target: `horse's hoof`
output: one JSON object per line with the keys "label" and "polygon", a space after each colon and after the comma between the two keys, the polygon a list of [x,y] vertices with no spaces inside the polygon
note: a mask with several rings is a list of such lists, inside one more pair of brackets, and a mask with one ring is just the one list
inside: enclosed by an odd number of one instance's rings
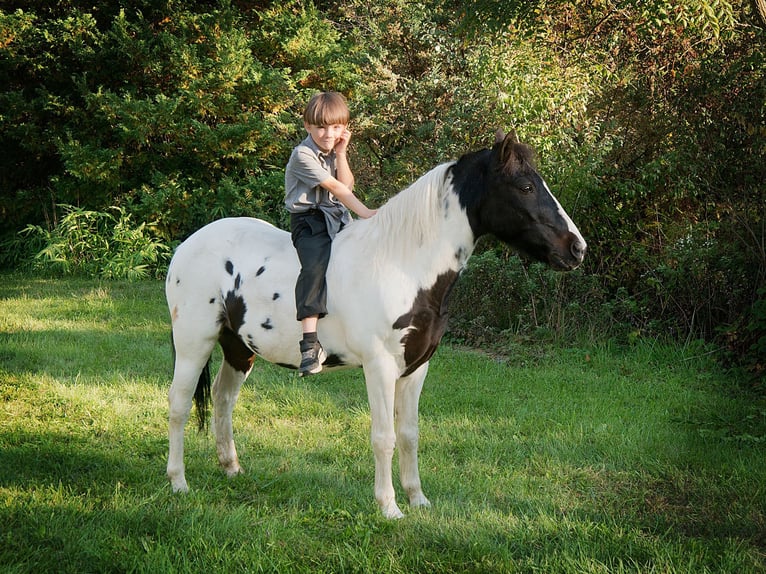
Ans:
{"label": "horse's hoof", "polygon": [[404,515],[401,511],[398,506],[395,502],[391,502],[384,508],[382,508],[382,512],[385,519],[396,520],[400,519],[404,517]]}
{"label": "horse's hoof", "polygon": [[185,480],[182,482],[175,482],[171,483],[172,492],[175,493],[185,494],[189,492],[189,488]]}
{"label": "horse's hoof", "polygon": [[410,508],[430,508],[431,504],[429,500],[421,493],[410,498]]}
{"label": "horse's hoof", "polygon": [[241,467],[238,466],[234,468],[229,468],[225,469],[226,474],[229,479],[231,479],[239,475],[245,474]]}

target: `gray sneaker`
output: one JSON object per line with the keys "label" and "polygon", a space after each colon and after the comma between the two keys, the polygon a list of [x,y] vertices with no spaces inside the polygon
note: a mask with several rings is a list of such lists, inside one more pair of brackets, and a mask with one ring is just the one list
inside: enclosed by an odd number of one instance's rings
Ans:
{"label": "gray sneaker", "polygon": [[319,373],[322,369],[322,364],[326,359],[326,355],[321,345],[318,341],[312,344],[301,341],[300,345],[301,353],[301,363],[299,369],[300,376],[306,376]]}

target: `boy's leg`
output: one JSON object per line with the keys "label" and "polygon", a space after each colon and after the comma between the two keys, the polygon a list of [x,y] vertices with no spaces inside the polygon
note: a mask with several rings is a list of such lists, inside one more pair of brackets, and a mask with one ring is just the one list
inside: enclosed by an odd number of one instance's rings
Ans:
{"label": "boy's leg", "polygon": [[303,339],[300,344],[301,356],[301,364],[299,368],[301,375],[315,374],[322,370],[322,362],[327,358],[316,335],[318,319],[326,314],[326,288],[325,275],[329,260],[332,241],[326,231],[323,213],[292,216],[292,238],[301,263],[301,270],[295,288],[297,319],[302,322]]}
{"label": "boy's leg", "polygon": [[301,319],[302,331],[305,335],[305,333],[317,332],[318,319],[319,319],[318,315],[314,315],[312,316]]}
{"label": "boy's leg", "polygon": [[321,372],[322,368],[322,364],[327,358],[325,353],[318,339],[316,332],[308,332],[303,334],[303,337],[300,343],[301,361],[299,368],[299,372],[301,376],[305,376]]}
{"label": "boy's leg", "polygon": [[292,215],[292,240],[297,252],[302,267],[296,283],[295,292],[297,319],[301,321],[315,316],[321,319],[326,313],[326,286],[325,275],[329,263],[332,241],[327,233],[323,215],[320,211],[310,214]]}

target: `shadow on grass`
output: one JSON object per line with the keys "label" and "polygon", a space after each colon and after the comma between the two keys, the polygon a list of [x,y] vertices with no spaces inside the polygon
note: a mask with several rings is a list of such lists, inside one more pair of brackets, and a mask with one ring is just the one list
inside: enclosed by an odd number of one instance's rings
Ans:
{"label": "shadow on grass", "polygon": [[145,482],[147,466],[157,467],[157,460],[167,449],[164,439],[148,437],[128,452],[116,437],[107,441],[102,437],[84,438],[65,433],[27,433],[18,431],[11,433],[0,433],[0,485],[6,488],[27,490],[39,487],[64,487],[74,493],[111,493],[116,484],[137,485]]}
{"label": "shadow on grass", "polygon": [[107,374],[149,378],[166,377],[168,387],[172,376],[173,363],[169,331],[161,337],[146,328],[127,327],[116,332],[114,328],[106,326],[102,329],[41,330],[6,332],[0,333],[0,364],[6,373],[28,373],[70,378],[85,375],[105,380]]}

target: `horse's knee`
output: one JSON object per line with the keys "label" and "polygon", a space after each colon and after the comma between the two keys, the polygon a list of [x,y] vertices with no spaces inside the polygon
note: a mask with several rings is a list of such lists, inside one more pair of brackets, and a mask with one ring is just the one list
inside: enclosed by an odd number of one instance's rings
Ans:
{"label": "horse's knee", "polygon": [[174,382],[171,386],[168,395],[169,414],[171,422],[181,422],[185,424],[191,410],[192,402],[194,391],[193,387],[189,390]]}
{"label": "horse's knee", "polygon": [[397,445],[400,450],[408,452],[417,451],[419,440],[419,433],[417,428],[407,428],[398,430],[397,435]]}
{"label": "horse's knee", "polygon": [[177,429],[183,430],[190,416],[190,409],[187,410],[182,408],[174,408],[171,406],[169,410],[168,418],[171,432]]}
{"label": "horse's knee", "polygon": [[376,455],[385,456],[388,458],[392,458],[396,442],[396,438],[393,434],[385,433],[374,433],[371,437],[371,443],[373,451]]}

